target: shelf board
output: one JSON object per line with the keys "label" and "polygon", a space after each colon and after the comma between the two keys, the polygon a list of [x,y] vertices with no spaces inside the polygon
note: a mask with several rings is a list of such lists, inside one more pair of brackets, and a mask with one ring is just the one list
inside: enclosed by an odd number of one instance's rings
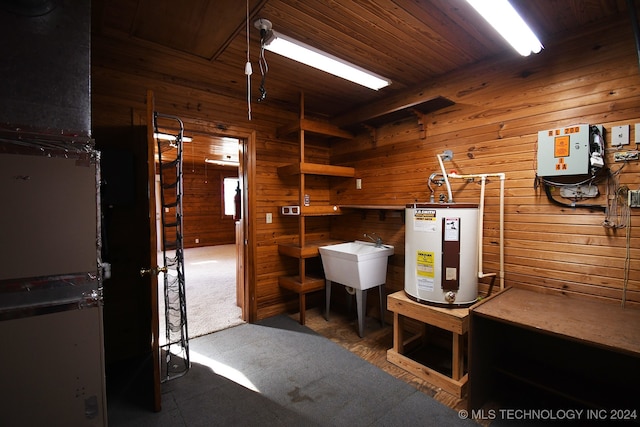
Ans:
{"label": "shelf board", "polygon": [[300,119],[300,120],[285,126],[278,128],[277,133],[277,137],[283,137],[302,130],[321,135],[338,137],[346,139],[353,139],[354,135],[350,132],[349,132],[329,123],[307,119]]}
{"label": "shelf board", "polygon": [[384,221],[389,213],[396,214],[401,217],[403,222],[405,221],[404,213],[405,209],[405,206],[397,205],[340,205],[341,208],[345,210],[350,210],[361,211],[363,218],[366,218],[368,212],[374,210],[378,210],[379,220]]}
{"label": "shelf board", "polygon": [[340,208],[349,209],[353,209],[374,210],[393,210],[404,211],[406,207],[403,205],[340,205]]}
{"label": "shelf board", "polygon": [[318,216],[341,215],[342,213],[340,207],[336,205],[330,205],[326,206],[322,205],[312,205],[310,206],[301,206],[301,212],[300,210],[302,216]]}
{"label": "shelf board", "polygon": [[355,177],[355,169],[351,167],[337,166],[325,164],[320,164],[301,162],[278,167],[278,174],[281,176],[288,176],[304,174],[344,177]]}
{"label": "shelf board", "polygon": [[311,258],[319,256],[318,248],[321,246],[331,245],[345,242],[342,240],[332,240],[329,239],[325,240],[318,240],[310,241],[303,247],[301,247],[296,244],[278,244],[278,250],[280,254],[296,258]]}
{"label": "shelf board", "polygon": [[281,276],[278,278],[279,286],[288,290],[298,293],[305,293],[312,292],[324,289],[325,285],[325,279],[317,277],[309,276],[305,276],[303,281],[301,281],[300,276]]}

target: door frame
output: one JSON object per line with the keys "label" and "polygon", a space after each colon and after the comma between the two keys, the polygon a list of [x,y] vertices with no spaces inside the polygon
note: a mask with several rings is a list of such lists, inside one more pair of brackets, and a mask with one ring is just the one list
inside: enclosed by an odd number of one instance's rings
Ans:
{"label": "door frame", "polygon": [[[241,183],[242,201],[241,239],[243,243],[243,260],[244,270],[243,285],[242,320],[251,323],[257,321],[256,277],[256,202],[255,198],[256,190],[256,131],[252,129],[233,126],[223,128],[204,125],[199,120],[197,124],[198,131],[217,136],[236,137],[239,141],[240,157],[238,175]],[[156,181],[154,123],[155,104],[153,90],[147,90],[146,118],[147,124],[148,189],[149,205],[150,249],[152,256],[152,267],[157,268],[156,262],[157,240],[155,179]],[[161,411],[161,394],[159,330],[158,293],[157,277],[152,275],[151,300],[151,331],[152,335],[154,410]],[[185,124],[193,122],[188,118],[181,118]]]}

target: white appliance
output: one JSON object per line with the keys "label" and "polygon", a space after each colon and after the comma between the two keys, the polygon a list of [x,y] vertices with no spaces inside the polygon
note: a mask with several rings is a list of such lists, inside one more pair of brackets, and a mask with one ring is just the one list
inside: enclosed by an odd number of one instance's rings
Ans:
{"label": "white appliance", "polygon": [[405,293],[411,298],[421,303],[448,306],[467,306],[473,304],[478,298],[478,206],[473,204],[445,203],[427,203],[406,205],[405,240]]}

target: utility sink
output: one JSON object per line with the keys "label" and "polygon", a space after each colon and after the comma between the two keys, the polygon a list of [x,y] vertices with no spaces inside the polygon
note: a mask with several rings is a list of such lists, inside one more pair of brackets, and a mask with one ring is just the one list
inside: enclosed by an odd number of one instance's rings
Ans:
{"label": "utility sink", "polygon": [[319,247],[326,279],[355,289],[364,290],[384,284],[386,280],[388,257],[394,254],[394,246],[385,245],[377,248],[374,242],[354,241],[344,243]]}
{"label": "utility sink", "polygon": [[388,257],[394,254],[394,246],[382,245],[378,248],[373,242],[359,241],[350,242],[319,247],[325,274],[326,282],[325,290],[326,306],[325,318],[329,321],[329,316],[331,293],[331,282],[335,282],[346,286],[347,292],[356,296],[358,323],[358,333],[360,337],[364,337],[364,319],[366,308],[366,300],[367,290],[374,287],[379,287],[380,311],[381,326],[384,326],[384,286],[386,279]]}

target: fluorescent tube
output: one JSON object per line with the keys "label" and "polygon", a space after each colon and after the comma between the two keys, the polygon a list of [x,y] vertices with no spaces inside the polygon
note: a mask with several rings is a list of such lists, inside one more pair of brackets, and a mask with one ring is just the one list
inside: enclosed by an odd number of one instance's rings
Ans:
{"label": "fluorescent tube", "polygon": [[532,53],[539,53],[543,47],[541,43],[537,37],[521,17],[507,0],[466,0],[489,24],[493,26],[506,41],[513,46],[515,50],[523,56],[528,56]]}
{"label": "fluorescent tube", "polygon": [[265,42],[265,49],[294,60],[372,89],[377,90],[387,86],[391,83],[389,80],[343,60],[276,32],[272,31],[273,37]]}

